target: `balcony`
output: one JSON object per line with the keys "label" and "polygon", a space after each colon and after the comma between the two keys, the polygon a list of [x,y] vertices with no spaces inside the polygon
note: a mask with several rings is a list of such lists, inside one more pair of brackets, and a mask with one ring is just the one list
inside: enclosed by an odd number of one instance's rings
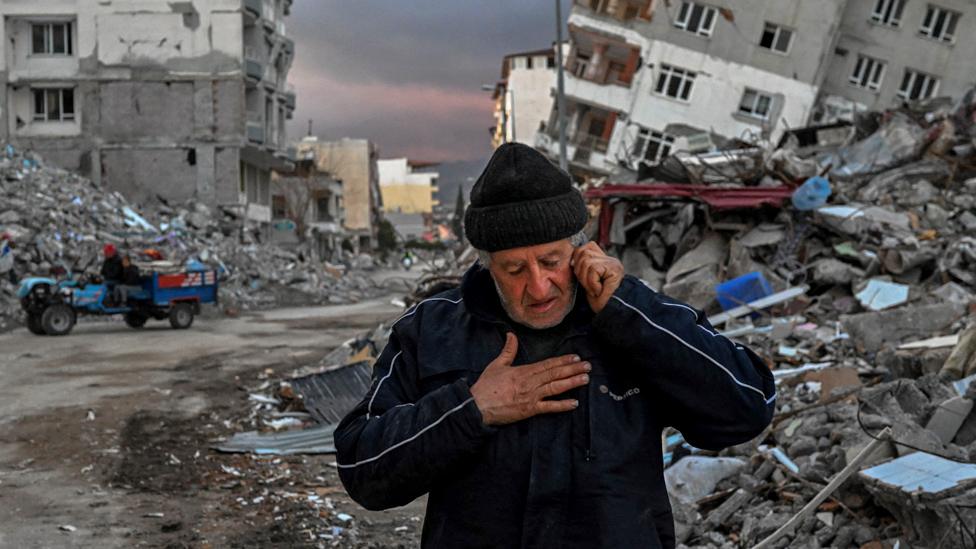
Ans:
{"label": "balcony", "polygon": [[587,9],[594,14],[614,19],[620,22],[628,22],[636,20],[650,21],[652,13],[652,0],[575,0],[573,4]]}
{"label": "balcony", "polygon": [[258,144],[264,144],[265,140],[265,128],[263,122],[252,120],[248,120],[246,124],[246,135],[249,143]]}
{"label": "balcony", "polygon": [[244,71],[245,77],[255,83],[259,82],[264,78],[265,68],[264,64],[253,49],[249,48],[245,48],[244,59]]}
{"label": "balcony", "polygon": [[284,91],[282,95],[286,108],[293,111],[296,107],[296,92],[294,86],[291,84],[287,84],[286,90]]}
{"label": "balcony", "polygon": [[243,12],[249,23],[252,23],[262,16],[263,8],[263,0],[242,0]]}
{"label": "balcony", "polygon": [[295,44],[293,39],[284,36],[283,41],[283,49],[285,53],[289,55],[293,55],[295,51]]}

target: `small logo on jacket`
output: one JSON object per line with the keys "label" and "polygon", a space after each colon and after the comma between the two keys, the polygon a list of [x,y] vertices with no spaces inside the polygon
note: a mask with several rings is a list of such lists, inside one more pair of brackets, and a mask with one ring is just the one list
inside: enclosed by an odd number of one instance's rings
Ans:
{"label": "small logo on jacket", "polygon": [[608,394],[612,399],[619,402],[636,395],[640,394],[640,388],[636,387],[630,389],[624,392],[623,395],[619,395],[612,392],[607,385],[599,385],[599,391],[604,394]]}

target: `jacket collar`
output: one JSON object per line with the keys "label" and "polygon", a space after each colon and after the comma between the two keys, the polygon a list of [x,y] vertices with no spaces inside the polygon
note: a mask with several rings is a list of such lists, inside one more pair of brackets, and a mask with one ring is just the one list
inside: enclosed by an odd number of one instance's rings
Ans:
{"label": "jacket collar", "polygon": [[[462,279],[460,289],[467,310],[473,315],[489,322],[502,323],[509,327],[514,322],[508,316],[501,304],[494,282],[488,269],[482,267],[479,263],[475,263],[467,270]],[[574,331],[585,331],[592,321],[594,315],[582,290],[578,288],[575,303],[567,319],[574,324]]]}

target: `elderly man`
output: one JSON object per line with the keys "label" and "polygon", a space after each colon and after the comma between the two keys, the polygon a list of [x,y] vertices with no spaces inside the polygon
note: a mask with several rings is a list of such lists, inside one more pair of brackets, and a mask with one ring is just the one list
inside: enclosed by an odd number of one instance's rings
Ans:
{"label": "elderly man", "polygon": [[418,303],[394,323],[390,340],[374,368],[374,384],[359,404],[336,429],[339,475],[352,497],[370,510],[400,506],[429,493],[423,536],[424,546],[436,548],[674,547],[674,528],[662,471],[661,432],[672,425],[695,447],[716,450],[754,438],[772,417],[775,393],[771,372],[753,352],[716,333],[699,311],[656,292],[637,279],[624,275],[621,264],[579,233],[588,219],[584,203],[567,175],[530,147],[511,143],[498,148],[471,192],[471,204],[465,215],[466,233],[482,260],[465,274],[461,287]]}

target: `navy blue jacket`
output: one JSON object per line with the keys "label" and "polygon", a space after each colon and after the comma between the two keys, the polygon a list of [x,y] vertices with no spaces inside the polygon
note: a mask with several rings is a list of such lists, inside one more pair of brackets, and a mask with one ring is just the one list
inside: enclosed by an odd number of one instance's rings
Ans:
{"label": "navy blue jacket", "polygon": [[[375,365],[371,390],[335,430],[339,474],[350,495],[365,508],[376,510],[403,505],[428,492],[429,496],[422,540],[431,548],[674,547],[674,527],[663,475],[661,431],[674,425],[694,447],[716,450],[753,439],[770,423],[776,391],[769,369],[752,351],[716,333],[700,311],[655,292],[637,279],[627,276],[604,309],[594,316],[581,290],[568,320],[573,326],[555,354],[575,353],[592,363],[591,382],[559,398],[579,398],[580,406],[571,412],[543,415],[500,427],[485,426],[469,389],[485,367],[501,352],[510,322],[501,307],[488,271],[477,266],[467,272],[460,288],[437,295],[414,306],[395,322],[389,342]],[[527,363],[521,349],[515,365]]]}

